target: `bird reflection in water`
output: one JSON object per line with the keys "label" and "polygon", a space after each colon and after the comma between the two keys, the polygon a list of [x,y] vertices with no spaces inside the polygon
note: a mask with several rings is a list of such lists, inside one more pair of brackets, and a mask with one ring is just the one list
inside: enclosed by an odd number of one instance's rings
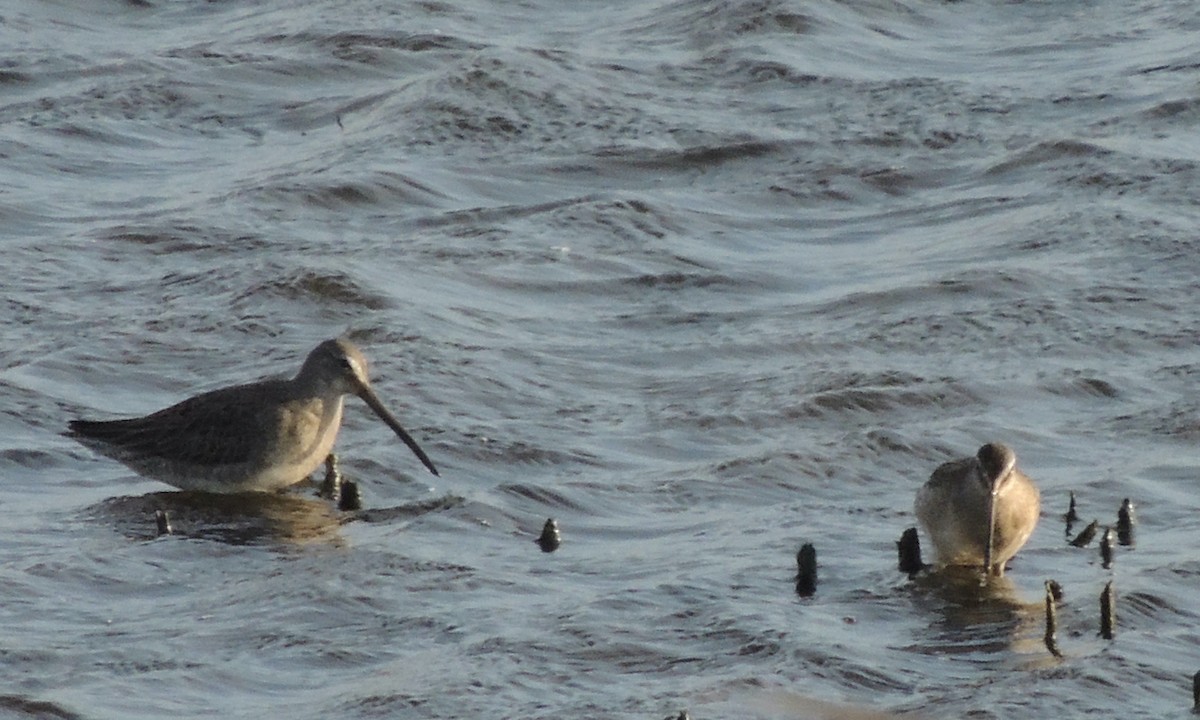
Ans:
{"label": "bird reflection in water", "polygon": [[164,511],[170,520],[173,535],[214,540],[234,545],[340,543],[340,527],[349,518],[325,501],[287,493],[251,493],[228,495],[194,492],[157,492],[139,496],[111,498],[94,506],[88,514],[111,522],[120,532],[133,539],[152,539],[158,535],[155,520],[155,511]]}

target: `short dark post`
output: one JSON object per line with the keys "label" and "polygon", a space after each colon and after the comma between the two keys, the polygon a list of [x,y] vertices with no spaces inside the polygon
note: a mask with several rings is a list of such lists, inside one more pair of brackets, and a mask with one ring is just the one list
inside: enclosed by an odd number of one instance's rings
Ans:
{"label": "short dark post", "polygon": [[1118,512],[1117,534],[1119,543],[1123,546],[1132,546],[1134,543],[1134,525],[1136,524],[1134,508],[1133,504],[1129,498],[1125,498]]}
{"label": "short dark post", "polygon": [[1115,607],[1115,594],[1110,580],[1106,585],[1100,597],[1101,619],[1101,636],[1105,639],[1110,640],[1114,638],[1116,620]]}
{"label": "short dark post", "polygon": [[561,544],[561,535],[557,524],[555,520],[551,518],[546,521],[539,537],[535,541],[543,552],[548,553],[554,552]]}
{"label": "short dark post", "polygon": [[1066,525],[1066,534],[1069,535],[1073,524],[1079,520],[1076,508],[1076,497],[1074,491],[1070,491],[1069,496],[1069,507],[1067,512],[1063,515]]}
{"label": "short dark post", "polygon": [[170,523],[169,517],[167,512],[160,509],[155,512],[158,536],[169,535],[173,533],[173,529]]}
{"label": "short dark post", "polygon": [[319,490],[319,495],[324,498],[332,500],[336,500],[339,496],[339,488],[341,481],[341,474],[338,465],[338,459],[335,453],[330,453],[327,457],[325,463],[326,471],[324,479]]}
{"label": "short dark post", "polygon": [[815,592],[817,581],[817,563],[815,547],[810,542],[801,546],[797,554],[798,573],[796,577],[796,593],[802,597],[811,597]]}
{"label": "short dark post", "polygon": [[1077,537],[1070,541],[1070,545],[1082,548],[1090,544],[1095,537],[1099,527],[1098,520],[1094,520],[1081,531]]}
{"label": "short dark post", "polygon": [[338,509],[342,511],[357,511],[362,509],[362,504],[361,495],[357,483],[351,480],[343,479],[338,485],[338,492],[337,499]]}
{"label": "short dark post", "polygon": [[1044,642],[1049,652],[1056,657],[1061,658],[1062,654],[1057,645],[1056,633],[1057,629],[1056,610],[1056,599],[1061,596],[1061,589],[1055,581],[1048,579],[1045,583],[1045,629]]}
{"label": "short dark post", "polygon": [[1105,530],[1101,538],[1100,547],[1102,562],[1103,569],[1111,569],[1113,561],[1114,543],[1114,534],[1112,528],[1108,526]]}
{"label": "short dark post", "polygon": [[899,571],[912,575],[924,568],[922,560],[918,533],[916,528],[908,528],[902,534],[901,538],[897,543]]}

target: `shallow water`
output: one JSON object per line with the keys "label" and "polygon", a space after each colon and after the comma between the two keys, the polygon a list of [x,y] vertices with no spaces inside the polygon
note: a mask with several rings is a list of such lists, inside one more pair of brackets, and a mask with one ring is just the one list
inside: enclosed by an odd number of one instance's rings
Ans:
{"label": "shallow water", "polygon": [[[663,717],[687,708],[693,717],[1072,717],[1094,712],[1156,718],[1186,714],[1196,659],[1197,420],[1200,136],[1200,14],[1190,2],[677,2],[377,4],[344,2],[28,4],[0,13],[6,44],[0,69],[0,231],[6,262],[0,330],[0,614],[7,631],[0,713],[15,717]],[[61,437],[69,418],[145,413],[203,390],[294,370],[317,341],[347,331],[365,348],[377,390],[443,471],[434,479],[361,403],[352,400],[338,452],[365,495],[363,514],[338,513],[308,489],[242,503],[173,493]],[[912,496],[935,465],[994,439],[1010,443],[1043,491],[1042,523],[1003,581],[986,590],[898,574],[894,541],[914,523]],[[1097,549],[1069,547],[1060,516],[1073,489],[1084,519],[1113,523],[1123,497],[1138,504],[1137,542],[1103,570]],[[1042,581],[1063,583],[1058,660],[1042,646]],[[820,583],[811,599],[794,595],[795,552],[803,541],[817,545]],[[1119,597],[1116,639],[1098,638],[1098,594],[1111,579]],[[532,542],[549,516],[562,526],[563,547],[546,555]],[[169,509],[177,533],[155,538],[154,509]]]}

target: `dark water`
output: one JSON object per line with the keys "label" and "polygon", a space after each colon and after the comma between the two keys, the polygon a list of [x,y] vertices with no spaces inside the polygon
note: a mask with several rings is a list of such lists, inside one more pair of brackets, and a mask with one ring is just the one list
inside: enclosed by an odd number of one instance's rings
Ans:
{"label": "dark water", "polygon": [[[0,402],[0,714],[13,717],[642,717],[845,717],[849,707],[924,717],[1185,717],[1197,659],[1199,313],[1200,10],[1192,2],[816,2],[684,0],[665,2],[338,2],[11,2],[0,13],[0,238],[3,242]],[[348,330],[368,352],[377,388],[444,472],[434,479],[355,401],[339,446],[344,468],[362,484],[367,514],[343,515],[305,491],[238,504],[182,496],[97,457],[58,434],[72,416],[144,413],[201,390],[293,370],[315,342]],[[1045,496],[1042,523],[1006,579],[987,593],[899,575],[893,542],[911,525],[914,490],[937,464],[995,438],[1011,444]],[[1123,497],[1138,504],[1137,542],[1103,570],[1096,550],[1067,547],[1060,516],[1073,489],[1085,519],[1111,523]],[[1041,583],[1052,576],[1065,586],[1057,661],[1042,647]],[[794,554],[802,541],[817,545],[821,581],[812,599],[793,594]],[[1111,579],[1119,597],[1117,638],[1098,639],[1098,594]],[[549,556],[531,543],[547,516],[559,520],[565,543]],[[153,510],[169,508],[177,534],[155,540]]]}

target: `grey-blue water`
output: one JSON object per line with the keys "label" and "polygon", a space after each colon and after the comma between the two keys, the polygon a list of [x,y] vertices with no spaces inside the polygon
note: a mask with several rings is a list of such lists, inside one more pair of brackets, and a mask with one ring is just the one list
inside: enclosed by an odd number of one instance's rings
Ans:
{"label": "grey-blue water", "polygon": [[[1187,717],[1198,643],[1200,288],[1200,8],[1187,1],[685,0],[491,3],[479,1],[0,2],[0,713],[6,717],[661,718],[687,708],[693,718],[959,717]],[[144,414],[201,391],[294,370],[315,343],[347,331],[366,351],[377,390],[443,471],[436,479],[354,399],[338,446],[344,470],[363,486],[365,514],[341,514],[306,487],[282,496],[225,501],[180,495],[60,436],[70,418]],[[1044,494],[1041,524],[1005,579],[984,593],[898,573],[894,542],[914,520],[913,494],[934,467],[994,439],[1009,443]],[[1084,519],[1112,523],[1125,496],[1138,505],[1137,542],[1104,570],[1096,549],[1067,546],[1061,515],[1073,490]],[[1058,660],[1041,644],[1044,579],[1063,583]],[[820,566],[816,595],[795,596],[795,552],[803,541],[816,544]],[[1111,579],[1118,596],[1116,639],[1099,639],[1098,594]],[[532,541],[548,516],[562,525],[563,547],[544,555]],[[176,534],[155,538],[154,510],[169,509]]]}

